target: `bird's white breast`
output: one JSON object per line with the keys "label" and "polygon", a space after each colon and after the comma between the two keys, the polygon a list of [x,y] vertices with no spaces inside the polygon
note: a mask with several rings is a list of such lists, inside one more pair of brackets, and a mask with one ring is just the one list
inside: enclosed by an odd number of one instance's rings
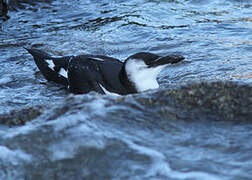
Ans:
{"label": "bird's white breast", "polygon": [[146,90],[159,88],[159,85],[157,81],[157,77],[161,70],[165,68],[168,65],[163,65],[155,67],[148,67],[145,63],[144,61],[139,60],[129,59],[127,63],[126,64],[125,69],[129,80],[134,83],[138,92],[146,91]]}

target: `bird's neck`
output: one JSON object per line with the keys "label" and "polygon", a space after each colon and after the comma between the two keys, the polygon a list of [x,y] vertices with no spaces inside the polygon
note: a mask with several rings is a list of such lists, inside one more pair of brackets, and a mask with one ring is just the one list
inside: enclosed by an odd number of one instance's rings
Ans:
{"label": "bird's neck", "polygon": [[119,78],[122,85],[123,83],[123,85],[129,94],[130,93],[136,93],[138,92],[133,82],[130,81],[127,75],[125,68],[125,64],[124,64],[121,69],[120,73],[119,74]]}

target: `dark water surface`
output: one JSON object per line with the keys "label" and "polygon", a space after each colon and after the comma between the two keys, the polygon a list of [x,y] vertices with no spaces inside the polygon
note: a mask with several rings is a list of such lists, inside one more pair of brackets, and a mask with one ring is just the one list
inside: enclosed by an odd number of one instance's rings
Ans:
{"label": "dark water surface", "polygon": [[[184,55],[186,59],[183,63],[166,68],[159,76],[160,88],[172,87],[188,82],[222,80],[228,80],[242,84],[252,84],[252,1],[246,0],[148,0],[108,1],[104,0],[88,1],[74,0],[70,1],[60,0],[43,2],[22,3],[16,9],[9,12],[10,19],[6,21],[0,21],[0,114],[7,113],[12,110],[37,105],[55,107],[64,104],[63,99],[69,95],[65,89],[46,82],[38,71],[32,58],[22,47],[32,47],[44,50],[55,55],[75,55],[85,53],[108,55],[119,59],[123,61],[129,56],[136,52],[147,51],[163,55],[173,53]],[[51,112],[47,112],[35,121],[21,127],[9,128],[0,126],[0,179],[49,179],[80,178],[99,179],[220,179],[252,179],[252,173],[252,132],[252,124],[240,122],[192,121],[173,121],[169,122],[169,118],[153,112],[143,105],[135,105],[135,98],[130,98],[122,105],[111,105],[111,102],[117,101],[115,97],[97,96],[94,92],[80,97],[85,103],[61,116],[57,116],[50,121]],[[166,126],[159,125],[163,120],[167,122]],[[143,99],[149,99],[150,94],[144,95]]]}

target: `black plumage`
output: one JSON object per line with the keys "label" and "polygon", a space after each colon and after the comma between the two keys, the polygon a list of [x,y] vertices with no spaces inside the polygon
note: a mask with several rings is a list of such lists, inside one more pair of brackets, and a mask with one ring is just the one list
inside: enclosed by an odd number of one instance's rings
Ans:
{"label": "black plumage", "polygon": [[[137,93],[136,89],[130,88],[125,87],[120,81],[127,81],[124,74],[120,75],[120,73],[124,73],[122,70],[123,63],[117,59],[105,56],[97,55],[88,55],[70,56],[59,58],[55,58],[42,51],[34,49],[26,49],[34,58],[35,62],[37,66],[44,76],[48,81],[52,81],[63,85],[68,86],[71,92],[77,94],[82,94],[87,93],[91,91],[95,91],[103,94],[105,93],[102,87],[103,87],[108,91],[113,93],[122,94]],[[48,67],[46,60],[52,60],[55,65],[54,70]],[[68,74],[67,78],[59,74],[60,68],[64,68]]]}
{"label": "black plumage", "polygon": [[97,55],[90,55],[88,54],[76,56],[70,56],[62,57],[58,58],[52,57],[48,54],[40,50],[32,49],[26,49],[34,58],[35,63],[43,75],[48,81],[52,81],[69,87],[70,92],[77,94],[83,94],[88,92],[93,91],[104,94],[108,92],[118,94],[124,95],[126,94],[137,93],[136,82],[132,82],[128,76],[127,72],[125,67],[127,62],[132,60],[137,61],[142,61],[146,64],[146,68],[154,68],[160,65],[175,63],[185,59],[181,56],[168,56],[162,57],[151,53],[147,53],[143,52],[135,54],[126,59],[124,63],[114,58],[105,56]]}

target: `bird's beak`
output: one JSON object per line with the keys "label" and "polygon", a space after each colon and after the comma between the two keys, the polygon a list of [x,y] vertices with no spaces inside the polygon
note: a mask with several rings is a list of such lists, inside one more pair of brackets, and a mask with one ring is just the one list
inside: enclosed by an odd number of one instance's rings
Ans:
{"label": "bird's beak", "polygon": [[150,63],[149,66],[150,67],[155,67],[160,65],[171,64],[177,63],[183,60],[184,58],[183,56],[175,55],[171,55],[167,56],[158,58]]}

